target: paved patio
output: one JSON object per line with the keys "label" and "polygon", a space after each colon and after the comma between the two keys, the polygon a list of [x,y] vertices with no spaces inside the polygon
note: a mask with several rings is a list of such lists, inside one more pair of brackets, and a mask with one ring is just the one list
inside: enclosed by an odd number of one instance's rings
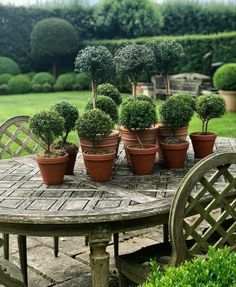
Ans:
{"label": "paved patio", "polygon": [[[90,287],[89,247],[85,246],[85,242],[84,237],[60,238],[59,249],[59,257],[55,259],[53,251],[53,238],[32,237],[28,237],[28,261],[29,283],[29,287],[45,287],[49,286],[68,287]],[[134,190],[136,195],[140,192],[155,197],[162,192],[166,193],[175,191],[180,181],[184,175],[195,164],[192,147],[190,145],[187,161],[184,169],[178,170],[169,170],[156,163],[154,174],[146,176],[134,176],[130,168],[127,166],[124,151],[120,146],[119,155],[113,173],[111,181],[103,185],[110,187],[115,190],[125,189]],[[162,239],[162,227],[129,232],[120,235],[120,253],[130,252],[144,245],[152,244]],[[82,155],[79,153],[76,165],[76,176],[80,178],[84,187],[91,188],[95,188],[101,185],[90,181],[86,173],[83,163]],[[215,147],[215,151],[219,152],[232,151],[236,152],[236,139],[232,138],[218,138]],[[111,254],[110,265],[110,286],[118,286],[117,272],[115,268],[113,246],[112,241],[107,250]],[[15,236],[10,236],[10,249],[11,255],[10,260],[18,264],[19,259],[18,252],[17,241]]]}

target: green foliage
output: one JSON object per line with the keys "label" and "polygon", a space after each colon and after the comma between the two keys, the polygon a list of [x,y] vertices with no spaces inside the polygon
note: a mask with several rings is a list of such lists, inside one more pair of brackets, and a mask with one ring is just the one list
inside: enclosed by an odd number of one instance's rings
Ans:
{"label": "green foliage", "polygon": [[80,91],[81,90],[87,90],[89,89],[91,85],[90,86],[91,81],[89,77],[84,73],[80,73],[76,75],[75,80],[76,81],[75,85],[77,85]]}
{"label": "green foliage", "polygon": [[84,49],[80,51],[79,52],[75,60],[75,71],[80,73],[84,73],[88,75],[89,76],[91,80],[96,81],[96,83],[98,83],[102,80],[106,80],[108,78],[113,74],[114,70],[113,56],[112,55],[109,50],[105,47],[101,46],[95,47],[89,46]]}
{"label": "green foliage", "polygon": [[20,73],[20,69],[17,63],[13,60],[7,57],[4,57],[0,56],[0,74],[4,74],[7,73],[12,75],[16,75]]}
{"label": "green foliage", "polygon": [[104,83],[106,84],[102,84],[98,85],[97,91],[98,95],[101,95],[109,97],[117,104],[115,105],[120,105],[122,103],[122,99],[119,91],[115,86],[109,83]]}
{"label": "green foliage", "polygon": [[59,113],[59,115],[63,117],[65,122],[64,125],[64,129],[62,137],[64,144],[67,140],[68,134],[73,130],[75,129],[75,124],[79,116],[79,113],[77,107],[73,105],[68,102],[64,101],[61,102],[56,104],[51,108],[54,110]]}
{"label": "green foliage", "polygon": [[80,118],[77,123],[77,127],[76,128],[78,132],[79,137],[92,141],[92,142],[94,146],[97,144],[104,138],[110,134],[114,125],[114,124],[109,116],[104,112],[98,109],[92,109],[94,110],[89,110],[84,113]]}
{"label": "green foliage", "polygon": [[131,95],[128,99],[123,102],[123,106],[124,105],[129,102],[132,101],[137,101],[135,100],[142,101],[146,101],[153,105],[154,108],[156,108],[156,106],[153,100],[149,97],[145,95],[138,95],[136,98],[132,96]]}
{"label": "green foliage", "polygon": [[9,93],[9,89],[7,84],[1,84],[0,87],[0,95],[7,95]]}
{"label": "green foliage", "polygon": [[42,92],[43,92],[47,93],[52,91],[52,85],[48,83],[44,83],[42,86]]}
{"label": "green foliage", "polygon": [[158,265],[155,261],[151,261],[151,265],[152,271],[149,275],[146,283],[141,286],[144,287],[170,287],[174,286],[183,287],[190,287],[199,286],[210,287],[230,287],[236,286],[236,252],[231,252],[226,248],[217,250],[210,246],[208,253],[208,258],[207,260],[200,257],[196,258],[191,261],[187,261],[183,264],[178,267],[169,267],[164,270],[164,272],[159,271]]}
{"label": "green foliage", "polygon": [[31,90],[31,84],[30,79],[26,76],[22,74],[15,76],[10,79],[8,83],[9,91],[10,93],[15,94],[20,94],[29,93]]}
{"label": "green foliage", "polygon": [[162,19],[161,18],[160,10],[158,6],[152,2],[148,0],[122,0],[118,1],[114,0],[103,0],[95,9],[95,15],[96,27],[99,32],[99,36],[103,38],[120,38],[125,37],[130,38],[137,37],[145,35],[156,35],[160,33],[161,23]]}
{"label": "green foliage", "polygon": [[185,92],[179,92],[181,93],[177,93],[173,95],[172,94],[172,98],[176,98],[183,101],[183,102],[191,107],[193,111],[195,111],[195,107],[196,103],[195,99],[192,95]]}
{"label": "green foliage", "polygon": [[225,106],[225,102],[222,96],[215,94],[206,94],[208,95],[203,95],[198,97],[196,101],[196,112],[199,118],[201,119],[202,123],[202,133],[207,133],[208,131],[208,124],[211,119],[215,118],[219,118],[224,115],[226,107]]}
{"label": "green foliage", "polygon": [[213,77],[213,82],[215,87],[222,90],[236,91],[236,63],[227,63],[229,64],[224,64],[224,65],[217,69]]}
{"label": "green foliage", "polygon": [[192,108],[187,101],[185,103],[181,97],[169,97],[163,104],[160,108],[160,114],[161,120],[164,125],[165,126],[173,129],[174,130],[178,128],[184,127],[187,126],[190,121],[192,117],[194,112]]}
{"label": "green foliage", "polygon": [[4,74],[0,74],[0,85],[4,84],[8,84],[8,82],[13,76],[11,74],[5,73]]}
{"label": "green foliage", "polygon": [[157,116],[155,107],[150,103],[148,101],[142,100],[131,100],[122,104],[121,106],[120,121],[122,125],[126,128],[130,130],[135,129],[143,129],[151,127],[151,126],[157,122]]}
{"label": "green foliage", "polygon": [[27,74],[32,81],[33,78],[36,74],[36,72],[31,72],[27,73]]}
{"label": "green foliage", "polygon": [[65,74],[63,74],[58,77],[56,81],[56,85],[60,85],[58,86],[62,87],[62,90],[67,91],[73,90],[73,86],[75,85],[76,79],[75,81],[75,76],[69,73]]}
{"label": "green foliage", "polygon": [[38,84],[42,85],[46,83],[53,85],[55,83],[55,79],[53,75],[47,72],[42,72],[35,74],[35,75],[32,80],[32,84]]}
{"label": "green foliage", "polygon": [[134,44],[130,44],[120,48],[116,53],[115,58],[114,57],[116,67],[116,71],[122,75],[127,75],[131,81],[137,83],[142,73],[146,71],[146,72],[151,70],[154,69],[155,60],[154,58],[154,54],[151,49],[143,45]]}
{"label": "green foliage", "polygon": [[47,145],[47,149],[44,153],[50,153],[50,147],[51,145],[58,136],[62,135],[62,134],[64,130],[64,126],[65,122],[63,117],[59,115],[60,114],[55,111],[52,110],[48,111],[42,111],[34,115],[30,120],[29,126],[32,132],[41,140]]}
{"label": "green foliage", "polygon": [[[110,116],[111,119],[116,123],[118,120],[118,108],[116,104],[111,98],[104,96],[98,96],[96,100],[96,108],[101,110]],[[93,107],[92,99],[91,99],[87,101],[85,108],[85,110],[89,110],[94,108]]]}
{"label": "green foliage", "polygon": [[37,92],[42,92],[43,90],[42,86],[43,85],[39,84],[35,83],[37,84],[32,84],[32,92],[39,93]]}

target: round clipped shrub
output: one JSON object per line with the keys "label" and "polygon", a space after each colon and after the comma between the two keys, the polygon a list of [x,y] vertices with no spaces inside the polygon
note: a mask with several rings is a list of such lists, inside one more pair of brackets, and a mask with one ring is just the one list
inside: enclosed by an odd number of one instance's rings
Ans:
{"label": "round clipped shrub", "polygon": [[20,73],[21,72],[18,64],[13,60],[7,57],[1,57],[0,55],[0,74],[9,73],[9,74],[16,75]]}
{"label": "round clipped shrub", "polygon": [[208,124],[211,119],[215,118],[219,118],[224,115],[226,108],[225,102],[222,96],[215,94],[206,94],[208,95],[203,95],[198,97],[196,101],[196,112],[199,118],[201,119],[202,123],[202,133],[208,133]]}
{"label": "round clipped shrub", "polygon": [[101,95],[109,97],[118,105],[120,105],[122,103],[122,99],[119,91],[115,86],[109,83],[104,83],[106,84],[102,84],[98,85],[97,91],[98,95]]}
{"label": "round clipped shrub", "polygon": [[43,92],[47,93],[52,91],[52,85],[48,83],[46,83],[42,85],[42,92]]}
{"label": "round clipped shrub", "polygon": [[43,90],[42,85],[38,84],[33,84],[32,87],[32,92],[39,93],[37,92],[42,92]]}
{"label": "round clipped shrub", "polygon": [[53,90],[56,92],[63,91],[63,89],[61,85],[57,84],[56,83],[53,87]]}
{"label": "round clipped shrub", "polygon": [[227,63],[229,64],[224,64],[224,65],[217,69],[213,77],[213,81],[214,85],[217,89],[229,91],[236,91],[236,63]]}
{"label": "round clipped shrub", "polygon": [[[115,123],[118,121],[118,109],[116,104],[111,98],[104,96],[98,96],[96,100],[96,108],[101,110],[108,114]],[[94,108],[93,107],[92,99],[91,99],[87,101],[85,108],[85,110],[89,110]]]}
{"label": "round clipped shrub", "polygon": [[131,100],[122,105],[121,108],[120,121],[122,125],[126,128],[130,130],[135,129],[143,129],[151,127],[151,126],[157,122],[157,116],[155,107],[150,103],[148,101],[140,100],[135,101]]}
{"label": "round clipped shrub", "polygon": [[183,101],[186,104],[191,107],[194,112],[196,103],[195,99],[191,94],[184,92],[179,92],[181,93],[177,93],[172,96],[172,98],[176,98]]}
{"label": "round clipped shrub", "polygon": [[114,124],[110,117],[104,112],[98,109],[92,109],[94,110],[89,110],[84,113],[78,121],[76,127],[79,137],[82,138],[92,141],[93,145],[99,144],[102,139],[109,135],[112,131],[113,126]]}
{"label": "round clipped shrub", "polygon": [[155,102],[149,97],[145,95],[139,95],[137,96],[136,97],[136,98],[133,96],[130,97],[124,101],[122,105],[124,104],[124,105],[129,102],[132,101],[137,101],[135,100],[142,101],[146,101],[153,105],[155,107],[156,107]]}
{"label": "round clipped shrub", "polygon": [[73,90],[73,87],[75,83],[75,79],[74,75],[67,73],[68,74],[63,74],[58,77],[56,81],[56,85],[58,85],[63,88],[61,89],[65,91],[69,91]]}
{"label": "round clipped shrub", "polygon": [[0,95],[7,95],[9,93],[9,89],[7,84],[3,84],[1,85],[0,86]]}
{"label": "round clipped shrub", "polygon": [[17,94],[29,93],[31,90],[31,83],[29,79],[29,78],[24,75],[17,75],[10,79],[8,83],[9,91],[10,93]]}
{"label": "round clipped shrub", "polygon": [[35,75],[32,80],[32,84],[38,84],[42,85],[46,83],[51,84],[49,85],[54,85],[55,83],[55,79],[53,75],[47,72],[42,72],[35,74]]}
{"label": "round clipped shrub", "polygon": [[90,88],[91,82],[90,78],[84,73],[78,73],[80,74],[76,75],[75,82],[75,86],[76,86],[78,90],[88,90]]}
{"label": "round clipped shrub", "polygon": [[8,84],[8,82],[13,76],[11,74],[5,73],[6,74],[1,74],[0,77],[0,85],[7,84]]}
{"label": "round clipped shrub", "polygon": [[36,74],[36,72],[29,72],[27,75],[29,76],[32,81],[33,78]]}

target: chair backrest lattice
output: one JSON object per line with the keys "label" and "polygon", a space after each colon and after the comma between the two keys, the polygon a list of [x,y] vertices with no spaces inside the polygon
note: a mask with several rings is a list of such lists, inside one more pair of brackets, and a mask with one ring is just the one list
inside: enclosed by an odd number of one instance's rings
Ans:
{"label": "chair backrest lattice", "polygon": [[187,259],[197,255],[205,255],[210,245],[220,248],[227,246],[232,250],[236,251],[236,157],[236,153],[221,153],[210,155],[196,164],[184,178],[180,184],[172,203],[169,222],[169,226],[172,248],[171,265],[177,265]]}
{"label": "chair backrest lattice", "polygon": [[8,157],[12,157],[21,156],[29,154],[34,154],[42,150],[45,146],[43,142],[39,141],[37,137],[29,130],[29,116],[17,116],[12,118],[11,118],[4,122],[0,127],[0,159]]}

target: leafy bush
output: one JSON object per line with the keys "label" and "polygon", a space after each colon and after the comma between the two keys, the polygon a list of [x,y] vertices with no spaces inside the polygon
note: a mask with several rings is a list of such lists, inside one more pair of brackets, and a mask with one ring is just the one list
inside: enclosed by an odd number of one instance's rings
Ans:
{"label": "leafy bush", "polygon": [[78,121],[77,124],[76,128],[78,132],[79,137],[92,141],[94,146],[99,143],[102,139],[109,135],[112,131],[114,124],[109,116],[104,112],[98,109],[92,109],[94,110],[89,110],[84,113]]}
{"label": "leafy bush", "polygon": [[151,264],[152,271],[148,277],[147,282],[141,286],[144,287],[170,287],[174,286],[185,287],[197,286],[216,287],[230,287],[236,286],[236,274],[235,270],[236,262],[236,252],[231,252],[226,248],[217,250],[210,246],[208,253],[208,260],[200,257],[196,258],[191,261],[186,261],[178,267],[169,267],[164,270],[164,272],[159,271],[158,264],[154,261],[152,261]]}
{"label": "leafy bush", "polygon": [[76,75],[75,80],[76,83],[75,84],[77,87],[77,89],[82,90],[87,90],[89,89],[91,85],[91,81],[89,77],[84,73],[78,73],[80,74]]}
{"label": "leafy bush", "polygon": [[52,91],[52,85],[48,83],[44,83],[42,86],[42,92],[43,92],[47,93]]}
{"label": "leafy bush", "polygon": [[138,95],[136,98],[132,96],[125,100],[122,105],[124,105],[129,102],[132,101],[137,101],[135,100],[142,101],[146,101],[153,105],[154,108],[156,108],[155,102],[149,97],[145,95]]}
{"label": "leafy bush", "polygon": [[27,73],[27,74],[32,81],[33,78],[36,74],[36,72],[31,72]]}
{"label": "leafy bush", "polygon": [[122,98],[119,91],[116,87],[109,83],[104,83],[106,84],[102,84],[98,85],[97,91],[98,95],[101,95],[109,97],[117,104],[115,105],[120,105],[122,102]]}
{"label": "leafy bush", "polygon": [[0,74],[4,74],[7,73],[12,75],[16,75],[20,73],[20,69],[18,64],[13,60],[7,57],[1,57],[0,55]]}
{"label": "leafy bush", "polygon": [[49,85],[54,85],[55,83],[55,79],[53,75],[47,72],[42,72],[35,74],[35,75],[32,80],[32,84],[38,84],[42,85],[46,83],[51,84]]}
{"label": "leafy bush", "polygon": [[9,80],[8,85],[10,94],[11,93],[16,94],[20,94],[29,93],[31,90],[31,83],[29,79],[29,78],[24,75],[20,74],[20,75],[15,76]]}
{"label": "leafy bush", "polygon": [[0,85],[4,84],[8,84],[8,82],[13,76],[11,74],[5,73],[6,74],[1,74],[0,77]]}
{"label": "leafy bush", "polygon": [[1,85],[0,86],[0,95],[7,95],[9,93],[9,89],[7,84],[3,84]]}
{"label": "leafy bush", "polygon": [[56,81],[56,85],[60,86],[61,88],[62,86],[62,90],[66,91],[70,91],[73,90],[73,87],[75,83],[75,79],[74,75],[67,73],[68,74],[63,74],[58,77]]}
{"label": "leafy bush", "polygon": [[57,84],[56,83],[53,87],[53,90],[56,92],[63,91],[63,87],[61,85]]}
{"label": "leafy bush", "polygon": [[157,116],[155,107],[150,103],[148,101],[142,100],[131,100],[121,105],[120,121],[122,125],[126,128],[130,130],[135,129],[143,129],[151,127],[151,126],[157,122]]}
{"label": "leafy bush", "polygon": [[58,136],[62,135],[62,134],[64,130],[64,126],[65,122],[63,117],[59,115],[60,114],[55,111],[52,110],[48,111],[43,111],[36,114],[30,119],[29,127],[34,134],[47,145],[47,149],[45,150],[45,154],[50,154],[50,147],[51,145]]}
{"label": "leafy bush", "polygon": [[181,93],[177,93],[172,96],[172,98],[176,98],[183,101],[186,104],[191,107],[194,112],[196,103],[195,99],[192,95],[185,92],[179,92]]}
{"label": "leafy bush", "polygon": [[228,63],[230,64],[225,64],[216,70],[216,71],[213,77],[213,82],[215,87],[222,90],[236,91],[236,63]]}
{"label": "leafy bush", "polygon": [[207,133],[208,131],[208,124],[211,119],[215,118],[219,118],[224,115],[226,107],[225,102],[222,96],[215,94],[206,94],[208,95],[203,95],[198,97],[196,101],[196,112],[199,118],[201,119],[202,123],[202,133]]}
{"label": "leafy bush", "polygon": [[[116,123],[118,120],[118,109],[116,104],[111,98],[104,96],[98,96],[96,100],[96,108],[101,110],[103,111],[110,116],[111,119]],[[88,100],[85,107],[85,110],[88,110],[93,109],[93,105],[92,100]]]}
{"label": "leafy bush", "polygon": [[32,87],[32,92],[38,93],[39,92],[43,92],[43,90],[42,85],[38,84],[33,84]]}

